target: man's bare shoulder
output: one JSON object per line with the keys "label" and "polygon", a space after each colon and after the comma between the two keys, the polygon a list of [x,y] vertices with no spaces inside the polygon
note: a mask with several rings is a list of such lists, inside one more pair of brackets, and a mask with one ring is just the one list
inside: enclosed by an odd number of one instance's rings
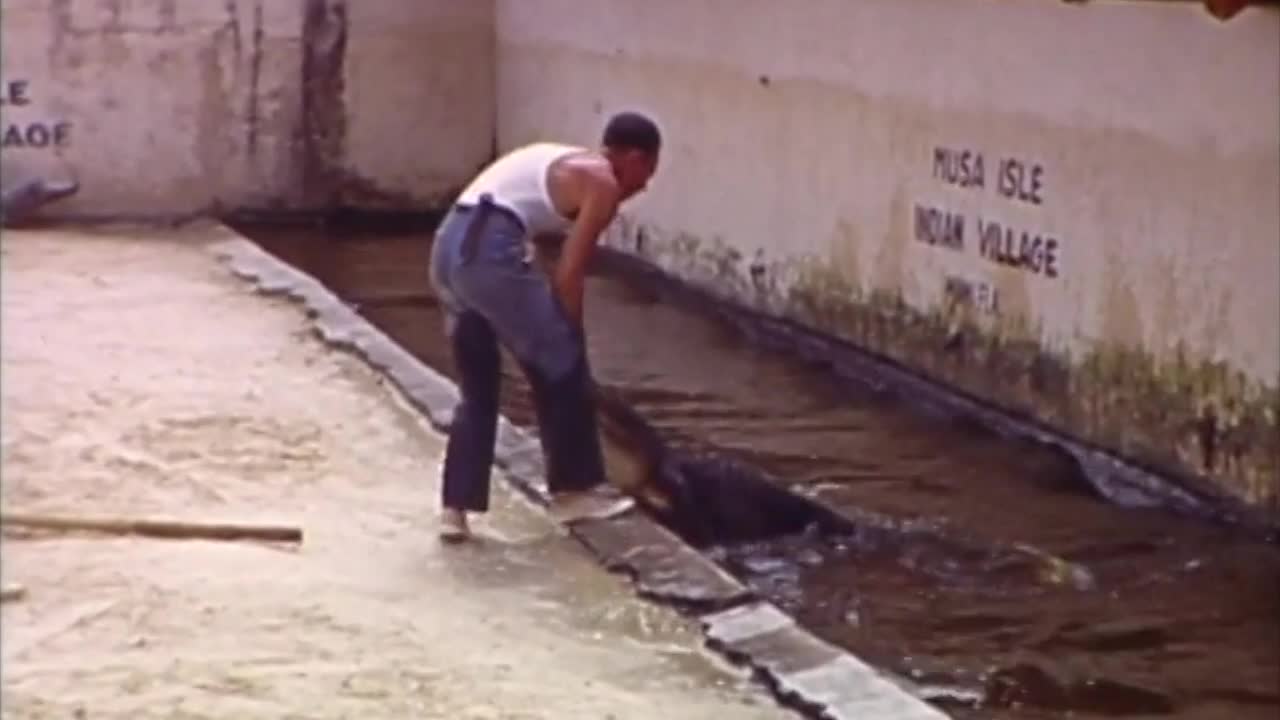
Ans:
{"label": "man's bare shoulder", "polygon": [[568,176],[585,181],[613,180],[613,174],[608,159],[598,152],[590,150],[585,150],[570,154],[560,159],[557,163]]}
{"label": "man's bare shoulder", "polygon": [[608,193],[617,193],[617,183],[608,159],[598,152],[587,150],[567,155],[557,160],[550,170],[550,191],[558,206],[575,210],[588,194],[601,192]]}

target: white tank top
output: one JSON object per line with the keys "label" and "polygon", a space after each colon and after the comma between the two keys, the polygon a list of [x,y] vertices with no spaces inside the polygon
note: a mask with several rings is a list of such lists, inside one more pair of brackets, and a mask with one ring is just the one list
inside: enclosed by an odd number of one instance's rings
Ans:
{"label": "white tank top", "polygon": [[585,148],[555,143],[534,143],[515,150],[499,158],[483,170],[458,197],[457,203],[467,205],[475,205],[484,193],[491,193],[494,203],[509,209],[521,218],[529,235],[544,233],[564,233],[573,222],[556,211],[549,193],[548,182],[548,171],[551,164],[558,159],[571,153],[582,152]]}

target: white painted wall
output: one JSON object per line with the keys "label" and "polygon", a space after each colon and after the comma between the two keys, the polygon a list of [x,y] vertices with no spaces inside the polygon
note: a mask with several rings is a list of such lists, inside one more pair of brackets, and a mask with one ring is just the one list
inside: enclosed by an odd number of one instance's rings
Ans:
{"label": "white painted wall", "polygon": [[459,189],[491,158],[495,142],[495,57],[492,0],[350,0],[348,4],[351,26],[345,69],[345,109],[348,119],[344,166],[358,177],[373,179],[377,187],[391,194],[413,198],[414,203],[431,202]]}
{"label": "white painted wall", "polygon": [[217,202],[237,204],[285,195],[292,143],[291,133],[298,111],[299,3],[266,3],[256,16],[251,2],[92,2],[85,0],[3,0],[2,67],[4,82],[28,82],[31,104],[2,108],[5,128],[39,122],[63,122],[70,128],[65,145],[57,148],[3,147],[3,162],[6,178],[37,175],[77,179],[81,193],[58,207],[67,213],[141,215],[193,212]]}
{"label": "white painted wall", "polygon": [[[323,3],[334,18],[329,37],[303,38],[307,0],[2,0],[2,81],[24,89],[26,102],[0,108],[5,131],[62,123],[64,142],[58,147],[11,142],[2,149],[5,184],[34,175],[80,181],[80,193],[49,208],[49,214],[79,216],[167,216],[223,207],[294,208],[316,201],[406,205],[431,202],[461,183],[490,155],[493,141],[492,3],[443,0],[381,0]],[[321,45],[344,38],[337,95],[322,110],[341,117],[344,131],[325,181],[338,187],[309,197],[307,126],[303,111],[303,62],[306,43]]]}
{"label": "white painted wall", "polygon": [[[1182,342],[1194,352],[1227,361],[1272,384],[1280,373],[1280,134],[1280,12],[1252,7],[1224,24],[1193,3],[1114,2],[1085,4],[975,0],[813,0],[801,4],[766,0],[623,0],[586,4],[563,0],[499,0],[499,137],[503,148],[544,136],[594,143],[602,121],[614,110],[633,106],[656,114],[669,140],[663,166],[649,196],[636,203],[635,216],[673,234],[683,232],[741,250],[747,264],[759,250],[772,262],[802,259],[833,265],[863,288],[896,289],[920,307],[941,299],[945,275],[956,274],[995,287],[1004,314],[1023,313],[1040,326],[1047,343],[1079,350],[1091,340],[1115,340],[1165,351]],[[1057,240],[1056,279],[983,260],[976,234],[979,215]],[[960,253],[912,240],[916,203],[964,214],[966,248]],[[985,156],[986,188],[958,188],[933,177],[933,153],[937,147],[976,150]],[[1004,157],[1040,168],[1040,204],[1009,200],[996,193],[997,163]]]}

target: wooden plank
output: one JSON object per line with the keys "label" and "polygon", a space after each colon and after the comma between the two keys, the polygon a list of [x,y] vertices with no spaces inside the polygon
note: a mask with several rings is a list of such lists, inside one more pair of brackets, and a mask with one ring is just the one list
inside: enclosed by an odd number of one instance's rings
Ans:
{"label": "wooden plank", "polygon": [[0,527],[7,527],[64,532],[92,532],[116,535],[135,535],[171,539],[203,539],[229,541],[252,540],[267,542],[302,542],[302,529],[294,526],[217,523],[199,523],[186,521],[100,517],[79,517],[22,513],[0,513]]}

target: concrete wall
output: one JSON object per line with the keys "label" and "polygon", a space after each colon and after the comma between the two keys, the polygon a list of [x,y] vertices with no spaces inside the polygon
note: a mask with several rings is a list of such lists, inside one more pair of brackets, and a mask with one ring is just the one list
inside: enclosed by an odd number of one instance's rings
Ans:
{"label": "concrete wall", "polygon": [[217,208],[313,208],[345,203],[403,206],[434,202],[461,183],[490,156],[493,139],[493,44],[491,3],[442,0],[223,0],[4,0],[2,5],[3,165],[6,185],[25,177],[74,178],[82,185],[77,196],[47,209],[50,214],[80,216],[166,216]]}
{"label": "concrete wall", "polygon": [[80,194],[46,209],[60,216],[170,216],[221,208],[314,209],[346,205],[401,208],[437,205],[468,178],[494,151],[540,137],[593,142],[608,112],[633,106],[658,115],[670,139],[659,178],[610,233],[610,242],[737,301],[826,330],[953,385],[1163,468],[1203,475],[1253,502],[1277,503],[1280,320],[1280,10],[1250,7],[1222,23],[1196,3],[943,0],[681,1],[608,0],[0,0],[0,114],[4,181],[36,176],[79,181]]}
{"label": "concrete wall", "polygon": [[669,1],[498,0],[498,119],[502,149],[544,136],[592,144],[609,112],[632,107],[655,113],[669,140],[654,188],[611,231],[609,242],[741,302],[821,328],[980,396],[1162,468],[1208,477],[1247,500],[1276,506],[1280,354],[1280,11],[1250,7],[1224,24],[1193,3],[1089,3],[971,0]]}
{"label": "concrete wall", "polygon": [[[343,126],[333,139],[333,159],[319,186],[325,203],[396,208],[434,206],[453,196],[493,155],[495,140],[495,55],[492,0],[347,0],[344,4],[329,0],[329,7],[345,5],[346,50],[329,54],[318,50],[304,71],[303,87],[324,88],[312,105],[316,126],[338,122]],[[331,37],[345,29],[330,9],[330,19],[304,26],[304,37]]]}

